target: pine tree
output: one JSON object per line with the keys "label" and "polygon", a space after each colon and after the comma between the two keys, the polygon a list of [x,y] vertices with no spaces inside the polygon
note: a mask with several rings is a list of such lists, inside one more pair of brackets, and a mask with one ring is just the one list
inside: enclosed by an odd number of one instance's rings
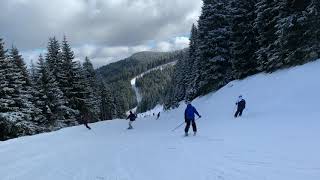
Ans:
{"label": "pine tree", "polygon": [[59,86],[64,94],[70,102],[76,92],[73,92],[75,87],[74,88],[76,79],[79,80],[79,77],[75,79],[75,76],[81,76],[78,74],[76,74],[77,68],[77,63],[73,61],[74,59],[74,54],[70,46],[67,41],[65,35],[62,44],[61,61],[62,67],[61,65],[61,70],[58,77]]}
{"label": "pine tree", "polygon": [[55,77],[56,80],[60,79],[59,74],[62,70],[61,68],[63,67],[62,62],[62,56],[60,48],[60,45],[58,41],[54,36],[53,38],[49,38],[49,40],[47,48],[46,61],[50,70]]}
{"label": "pine tree", "polygon": [[277,39],[276,30],[277,32],[276,25],[278,20],[279,10],[278,1],[274,0],[260,0],[256,5],[256,14],[257,16],[254,23],[254,27],[258,34],[257,36],[258,50],[256,51],[256,55],[258,66],[257,70],[262,71],[269,71],[270,69],[268,66],[268,62],[272,62],[275,56],[273,55],[275,54],[277,50],[275,46],[274,46]]}
{"label": "pine tree", "polygon": [[86,78],[89,80],[90,84],[91,87],[93,88],[97,88],[98,86],[96,73],[90,60],[88,57],[85,57],[85,62],[83,63],[83,67]]}
{"label": "pine tree", "polygon": [[189,50],[188,67],[189,67],[188,71],[186,75],[186,87],[187,85],[185,99],[187,100],[191,100],[194,98],[195,94],[193,87],[194,87],[194,80],[197,79],[200,73],[199,70],[199,66],[198,55],[199,57],[198,50],[199,46],[198,39],[198,29],[196,25],[194,23],[192,26],[190,38]]}
{"label": "pine tree", "polygon": [[188,66],[187,61],[187,57],[181,58],[179,58],[177,64],[176,62],[176,67],[174,71],[174,78],[175,76],[174,84],[175,84],[173,93],[174,100],[173,102],[174,106],[178,106],[178,103],[183,100],[184,100],[186,93],[186,87],[187,87],[185,79],[187,72]]}
{"label": "pine tree", "polygon": [[22,73],[23,77],[27,84],[28,85],[30,85],[30,79],[29,74],[27,70],[26,65],[22,57],[22,55],[20,55],[18,50],[17,48],[13,46],[10,52],[10,55],[12,59],[13,59],[15,63]]}
{"label": "pine tree", "polygon": [[96,117],[94,118],[97,119],[96,116],[98,114],[98,110],[94,103],[93,89],[91,88],[90,83],[88,79],[86,79],[86,75],[83,68],[79,62],[76,65],[74,75],[74,79],[72,85],[72,94],[70,101],[73,108],[78,110],[81,112],[79,113],[89,110],[90,114]]}
{"label": "pine tree", "polygon": [[256,35],[255,31],[253,27],[254,21],[256,17],[255,12],[255,7],[257,0],[234,0],[232,3],[232,9],[231,13],[233,18],[232,21],[232,28],[231,26],[232,31],[231,35],[232,51],[232,60],[233,76],[237,79],[241,79],[253,74],[257,73],[257,64],[255,55],[256,49],[257,51]]}
{"label": "pine tree", "polygon": [[103,120],[110,120],[116,117],[116,109],[113,97],[112,96],[110,89],[103,83],[101,81],[100,90],[100,100],[101,98],[100,105],[100,118]]}
{"label": "pine tree", "polygon": [[276,31],[277,39],[274,44],[277,50],[273,55],[270,61],[267,62],[266,65],[269,71],[273,71],[282,68],[297,65],[303,64],[319,57],[319,37],[313,35],[315,34],[319,35],[319,24],[313,24],[319,22],[316,11],[314,11],[319,4],[318,2],[312,2],[311,0],[299,1],[285,1],[283,0],[279,2],[279,14],[277,20]]}
{"label": "pine tree", "polygon": [[[9,53],[9,57],[12,63],[13,68],[14,69],[9,72],[14,72],[17,80],[15,81],[19,84],[14,85],[14,86],[19,94],[20,97],[18,98],[20,106],[21,112],[22,112],[28,115],[28,119],[38,123],[44,122],[44,118],[41,114],[41,110],[37,108],[34,104],[34,97],[33,90],[31,84],[31,80],[25,64],[24,61],[17,48],[13,46]],[[19,86],[19,91],[18,89]]]}
{"label": "pine tree", "polygon": [[87,93],[88,91],[87,98],[86,102],[90,102],[90,111],[96,116],[98,116],[100,113],[100,109],[99,107],[101,103],[100,102],[98,85],[97,81],[97,77],[95,71],[91,62],[89,58],[87,57],[86,56],[85,61],[83,64],[83,75],[84,81],[86,88]]}
{"label": "pine tree", "polygon": [[12,111],[19,111],[17,110],[19,109],[11,107],[15,105],[15,101],[12,99],[12,95],[11,94],[16,90],[9,88],[9,81],[7,78],[8,67],[10,62],[7,57],[7,51],[4,46],[4,43],[0,37],[0,94],[2,98],[0,100],[0,110],[2,118],[6,118],[3,116],[7,115],[5,113]]}
{"label": "pine tree", "polygon": [[231,69],[230,58],[229,40],[230,36],[230,19],[228,7],[228,2],[221,0],[204,0],[204,4],[202,9],[202,13],[199,19],[198,23],[199,51],[199,68],[201,73],[194,82],[196,82],[193,89],[196,89],[197,95],[202,95],[219,88],[227,83],[231,79],[230,74]]}
{"label": "pine tree", "polygon": [[74,114],[73,110],[66,106],[66,100],[65,100],[62,92],[59,88],[58,83],[55,78],[48,65],[44,60],[40,54],[37,70],[37,85],[36,89],[39,93],[39,98],[36,105],[40,108],[47,119],[47,123],[46,124],[50,127],[58,128],[67,126],[73,124],[69,124],[68,119],[74,119]]}
{"label": "pine tree", "polygon": [[35,113],[35,108],[30,100],[30,95],[27,88],[27,83],[23,75],[23,71],[16,65],[17,59],[14,58],[20,57],[17,50],[11,50],[8,56],[6,54],[7,50],[4,49],[4,44],[0,38],[0,81],[1,85],[0,92],[1,97],[0,102],[0,117],[1,121],[0,123],[2,128],[0,135],[0,139],[4,139],[21,136],[22,135],[31,135],[40,130],[33,121],[39,120],[34,117]]}
{"label": "pine tree", "polygon": [[33,60],[31,60],[30,71],[30,78],[32,83],[34,83],[36,80],[36,67]]}
{"label": "pine tree", "polygon": [[303,26],[304,26],[306,33],[305,31],[304,35],[307,41],[304,49],[306,51],[304,59],[309,60],[314,60],[320,57],[320,17],[319,19],[320,13],[320,1],[316,0],[310,0],[309,6],[306,9],[305,13],[303,14],[305,19],[304,23],[303,21]]}

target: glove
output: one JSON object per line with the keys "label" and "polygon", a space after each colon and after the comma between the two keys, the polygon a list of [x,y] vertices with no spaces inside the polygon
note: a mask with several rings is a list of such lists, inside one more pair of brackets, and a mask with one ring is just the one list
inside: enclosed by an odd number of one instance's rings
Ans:
{"label": "glove", "polygon": [[203,116],[199,115],[199,119],[200,118]]}

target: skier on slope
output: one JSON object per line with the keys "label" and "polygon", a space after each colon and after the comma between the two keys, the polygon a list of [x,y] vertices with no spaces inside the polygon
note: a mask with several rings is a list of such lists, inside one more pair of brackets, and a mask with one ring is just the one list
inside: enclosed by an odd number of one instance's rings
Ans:
{"label": "skier on slope", "polygon": [[160,117],[160,111],[157,115],[157,119],[156,119],[157,121]]}
{"label": "skier on slope", "polygon": [[201,114],[200,116],[196,109],[196,108],[192,106],[190,102],[187,102],[187,108],[185,110],[185,121],[186,125],[185,130],[185,136],[188,136],[188,132],[191,124],[192,124],[193,132],[194,132],[194,136],[196,135],[197,131],[197,129],[195,121],[195,115],[196,113],[198,117],[201,118]]}
{"label": "skier on slope", "polygon": [[91,118],[89,110],[85,108],[83,112],[82,113],[81,118],[82,122],[86,128],[89,128],[87,129],[91,130],[91,127],[88,126],[88,122],[90,121],[90,116]]}
{"label": "skier on slope", "polygon": [[137,117],[134,113],[133,114],[131,110],[130,113],[128,117],[127,116],[127,121],[129,118],[129,125],[128,129],[133,129],[133,128],[132,126],[133,120],[134,122]]}
{"label": "skier on slope", "polygon": [[234,116],[235,118],[240,117],[242,116],[243,110],[244,110],[246,106],[246,102],[240,94],[238,101],[236,102],[237,108],[237,110]]}

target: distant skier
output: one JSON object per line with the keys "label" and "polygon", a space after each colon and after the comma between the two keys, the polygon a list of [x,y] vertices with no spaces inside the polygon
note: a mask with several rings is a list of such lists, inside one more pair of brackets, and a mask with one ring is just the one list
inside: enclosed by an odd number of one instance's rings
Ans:
{"label": "distant skier", "polygon": [[196,135],[197,131],[197,129],[195,121],[195,114],[200,118],[201,118],[201,114],[200,116],[196,109],[196,108],[192,106],[190,102],[187,102],[187,104],[188,104],[186,109],[185,110],[185,121],[186,125],[185,130],[185,136],[188,136],[188,132],[190,127],[190,124],[192,124],[193,132],[194,132],[194,136]]}
{"label": "distant skier", "polygon": [[129,125],[128,129],[133,129],[132,125],[133,121],[136,121],[134,120],[138,117],[133,113],[132,112],[131,110],[130,113],[128,117],[126,118],[129,119]]}
{"label": "distant skier", "polygon": [[157,121],[160,117],[160,111],[157,115]]}
{"label": "distant skier", "polygon": [[88,126],[88,122],[89,122],[91,118],[89,117],[91,117],[89,111],[87,110],[85,110],[82,115],[81,118],[82,122],[86,128],[89,128],[87,129],[91,130],[91,127]]}
{"label": "distant skier", "polygon": [[246,106],[246,102],[240,94],[238,101],[236,102],[237,108],[237,110],[234,116],[235,118],[240,117],[242,116],[243,110],[244,110]]}

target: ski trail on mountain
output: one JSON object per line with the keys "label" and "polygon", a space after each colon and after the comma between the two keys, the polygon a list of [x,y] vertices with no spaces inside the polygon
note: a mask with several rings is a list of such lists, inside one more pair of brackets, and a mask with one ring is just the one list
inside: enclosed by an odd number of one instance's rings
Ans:
{"label": "ski trail on mountain", "polygon": [[[172,66],[176,64],[176,61],[168,63],[167,63],[156,67],[149,70],[140,74],[132,79],[130,81],[133,91],[134,90],[136,97],[138,105],[140,103],[142,99],[142,95],[140,94],[139,89],[136,85],[136,82],[137,78],[140,78],[149,73],[153,71],[161,69],[159,70],[161,70],[166,67],[168,66]],[[136,111],[137,106],[131,110],[132,111]]]}

